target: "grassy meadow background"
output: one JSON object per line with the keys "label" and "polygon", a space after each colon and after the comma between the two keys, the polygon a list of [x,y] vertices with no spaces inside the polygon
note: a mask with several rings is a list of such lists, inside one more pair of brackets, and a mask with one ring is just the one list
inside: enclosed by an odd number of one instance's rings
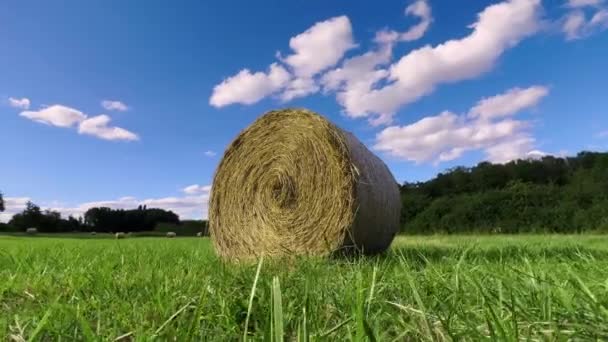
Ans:
{"label": "grassy meadow background", "polygon": [[145,237],[116,240],[107,235],[39,236],[0,236],[0,340],[167,340],[238,340],[244,338],[255,340],[340,340],[363,341],[519,339],[558,341],[570,339],[591,340],[608,340],[608,237],[599,235],[399,236],[387,254],[373,258],[341,259],[304,258],[288,261],[265,260],[261,263],[248,265],[229,265],[218,261],[208,238],[179,238]]}

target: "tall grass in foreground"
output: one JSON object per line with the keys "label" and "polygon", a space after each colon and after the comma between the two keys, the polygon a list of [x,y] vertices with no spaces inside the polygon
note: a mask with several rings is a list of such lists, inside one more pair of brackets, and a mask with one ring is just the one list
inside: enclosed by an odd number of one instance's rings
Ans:
{"label": "tall grass in foreground", "polygon": [[193,238],[144,238],[120,240],[54,238],[0,237],[0,339],[29,340],[149,340],[154,338],[184,340],[351,340],[355,341],[448,340],[477,340],[487,338],[501,340],[535,339],[557,341],[571,339],[608,340],[608,236],[554,236],[402,237],[396,240],[390,253],[381,257],[345,260],[305,259],[290,261],[265,260],[257,264],[235,266],[221,263],[215,256],[208,240]]}

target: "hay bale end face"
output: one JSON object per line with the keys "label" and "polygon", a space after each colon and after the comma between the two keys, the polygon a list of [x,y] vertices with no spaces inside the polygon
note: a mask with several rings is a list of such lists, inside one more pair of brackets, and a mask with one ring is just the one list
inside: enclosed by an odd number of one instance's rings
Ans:
{"label": "hay bale end face", "polygon": [[126,236],[124,232],[118,232],[116,233],[115,234],[115,238],[118,239],[124,239]]}
{"label": "hay bale end face", "polygon": [[398,230],[401,202],[397,183],[385,164],[351,134],[340,129],[318,114],[303,109],[288,109],[268,112],[239,134],[227,149],[216,171],[212,188],[209,211],[210,234],[217,252],[223,259],[234,260],[251,259],[262,255],[273,256],[298,255],[328,255],[339,251],[354,250],[369,254],[381,252],[388,248]]}

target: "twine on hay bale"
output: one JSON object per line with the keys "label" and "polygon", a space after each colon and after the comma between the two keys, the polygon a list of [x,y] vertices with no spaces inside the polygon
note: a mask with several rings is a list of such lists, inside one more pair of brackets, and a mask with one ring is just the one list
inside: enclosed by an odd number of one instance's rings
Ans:
{"label": "twine on hay bale", "polygon": [[386,165],[351,134],[340,129],[320,115],[304,109],[286,109],[266,113],[243,131],[228,147],[216,171],[211,192],[209,212],[210,234],[217,252],[223,259],[234,260],[252,259],[259,256],[308,255],[328,255],[335,252],[356,250],[368,254],[378,253],[387,249],[398,230],[401,204],[398,185]]}

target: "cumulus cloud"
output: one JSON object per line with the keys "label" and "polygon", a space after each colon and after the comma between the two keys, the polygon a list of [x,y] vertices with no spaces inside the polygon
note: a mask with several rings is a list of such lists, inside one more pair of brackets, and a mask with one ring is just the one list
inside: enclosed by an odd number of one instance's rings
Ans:
{"label": "cumulus cloud", "polygon": [[[326,93],[335,92],[338,102],[342,104],[352,102],[351,98],[367,93],[379,82],[387,77],[390,73],[383,66],[390,62],[392,54],[392,43],[381,44],[377,49],[345,60],[341,66],[326,73],[321,79],[321,83]],[[388,123],[392,117],[391,115],[379,115],[374,122],[379,123],[384,122]],[[348,115],[353,118],[364,117],[368,115],[366,112],[349,112]]]}
{"label": "cumulus cloud", "polygon": [[291,78],[289,72],[283,67],[274,62],[267,72],[257,72],[253,73],[247,69],[243,69],[237,74],[226,79],[221,83],[215,86],[210,100],[210,104],[215,107],[222,107],[227,105],[239,103],[242,104],[253,104],[265,97],[270,96],[286,86]]}
{"label": "cumulus cloud", "polygon": [[105,109],[109,111],[119,111],[124,112],[122,111],[126,111],[130,108],[127,105],[120,101],[106,100],[101,101],[101,106]]}
{"label": "cumulus cloud", "polygon": [[[435,116],[426,117],[410,125],[387,127],[377,135],[374,149],[385,152],[400,159],[411,161],[418,163],[432,161],[436,163],[453,160],[462,156],[465,152],[473,150],[483,150],[490,161],[503,163],[515,159],[528,156],[533,150],[535,140],[528,131],[532,124],[526,121],[512,119],[513,115],[536,104],[549,91],[543,87],[536,86],[525,89],[515,88],[499,95],[481,100],[466,114],[459,115],[449,111],[445,111]],[[512,99],[515,104],[511,105],[506,104],[506,99]]]}
{"label": "cumulus cloud", "polygon": [[30,100],[27,98],[17,98],[9,97],[8,99],[8,103],[11,107],[25,110],[29,109],[30,105]]}
{"label": "cumulus cloud", "polygon": [[298,77],[308,78],[336,64],[348,50],[356,46],[353,41],[351,24],[349,18],[345,16],[339,16],[315,24],[304,32],[290,39],[289,46],[295,52],[282,60],[291,67],[295,75]]}
{"label": "cumulus cloud", "polygon": [[[268,82],[270,72],[253,73],[245,69],[216,86],[210,99],[212,105],[220,107],[234,103],[252,104],[268,96],[276,95],[284,101],[312,94],[322,89],[325,94],[333,93],[347,116],[355,118],[368,118],[373,125],[390,123],[395,113],[402,107],[432,92],[440,84],[451,83],[475,78],[490,70],[505,51],[515,46],[523,39],[537,32],[540,26],[540,16],[542,9],[541,0],[507,0],[487,7],[479,14],[476,22],[469,26],[473,30],[467,36],[434,46],[427,45],[409,52],[391,65],[393,45],[399,42],[415,40],[423,36],[432,21],[431,8],[425,0],[418,0],[406,7],[406,15],[417,17],[421,21],[403,33],[388,29],[378,32],[375,38],[376,46],[371,50],[347,59],[337,68],[331,68],[340,61],[347,51],[355,47],[350,20],[344,16],[334,18],[316,24],[303,33],[292,38],[289,45],[295,52],[284,58],[279,54],[278,58],[288,68],[278,82]],[[282,66],[274,64],[276,69]]]}
{"label": "cumulus cloud", "polygon": [[524,109],[535,105],[544,97],[549,94],[549,88],[542,86],[534,86],[525,89],[519,88],[513,88],[503,94],[483,99],[478,102],[469,112],[469,116],[473,118],[492,119],[512,115]]}
{"label": "cumulus cloud", "polygon": [[211,190],[211,185],[202,185],[194,184],[186,187],[182,189],[183,192],[190,195],[199,194],[209,194]]}
{"label": "cumulus cloud", "polygon": [[319,90],[319,86],[317,85],[315,80],[311,78],[293,78],[287,85],[280,95],[281,100],[285,102],[289,101],[295,98],[303,97],[316,92]]}
{"label": "cumulus cloud", "polygon": [[382,122],[387,122],[398,109],[432,92],[438,84],[455,82],[474,78],[490,70],[504,51],[514,46],[521,40],[536,32],[539,28],[540,0],[510,0],[486,7],[478,16],[478,20],[470,26],[473,30],[469,35],[463,38],[448,41],[433,47],[428,45],[410,52],[388,68],[387,84],[378,88],[356,89],[347,88],[338,93],[338,100],[350,117],[362,117],[374,114],[382,117]]}
{"label": "cumulus cloud", "polygon": [[54,105],[35,111],[23,111],[19,115],[34,121],[53,126],[68,128],[77,126],[79,134],[85,134],[90,135],[107,140],[128,140],[126,141],[138,140],[139,138],[136,134],[120,127],[108,126],[111,119],[108,115],[101,115],[90,117],[76,109],[61,105]]}
{"label": "cumulus cloud", "polygon": [[428,4],[426,0],[418,0],[406,7],[405,14],[407,15],[417,17],[420,19],[419,23],[410,28],[408,31],[401,33],[391,30],[385,30],[379,31],[376,35],[375,41],[381,43],[386,43],[400,41],[412,41],[420,39],[428,29],[432,21],[431,7]]}
{"label": "cumulus cloud", "polygon": [[72,108],[61,105],[54,105],[35,111],[24,111],[20,113],[20,115],[31,120],[45,124],[60,127],[71,127],[85,120],[86,119],[86,115],[80,111]]}
{"label": "cumulus cloud", "polygon": [[253,104],[266,97],[276,95],[283,101],[287,101],[317,92],[319,88],[314,78],[320,72],[335,65],[349,49],[355,47],[352,36],[352,30],[350,20],[345,16],[340,16],[316,23],[304,32],[290,39],[289,46],[294,52],[284,58],[277,52],[278,62],[272,63],[267,72],[253,72],[245,68],[235,75],[229,77],[214,87],[212,94],[209,101],[211,105],[218,108],[232,104]]}
{"label": "cumulus cloud", "polygon": [[125,140],[130,141],[139,140],[138,135],[125,129],[119,127],[109,126],[111,119],[108,115],[99,115],[87,119],[81,122],[78,129],[79,133],[82,134],[90,135],[107,140]]}

